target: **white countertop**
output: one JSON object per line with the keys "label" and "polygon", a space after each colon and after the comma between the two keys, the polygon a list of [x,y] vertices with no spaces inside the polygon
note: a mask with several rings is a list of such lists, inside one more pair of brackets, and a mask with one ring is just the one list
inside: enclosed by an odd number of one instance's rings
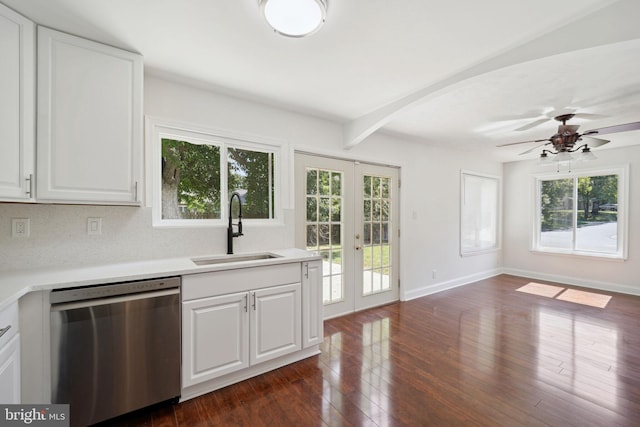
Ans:
{"label": "white countertop", "polygon": [[[277,256],[277,258],[230,262],[206,265],[195,265],[191,257],[162,259],[112,264],[58,268],[51,268],[5,271],[0,271],[0,310],[29,292],[62,288],[112,283],[207,272],[304,261],[319,260],[321,256],[299,249],[286,249],[260,252],[258,254],[268,253]],[[255,254],[253,252],[231,255],[197,256],[193,259],[213,258],[238,257]]]}

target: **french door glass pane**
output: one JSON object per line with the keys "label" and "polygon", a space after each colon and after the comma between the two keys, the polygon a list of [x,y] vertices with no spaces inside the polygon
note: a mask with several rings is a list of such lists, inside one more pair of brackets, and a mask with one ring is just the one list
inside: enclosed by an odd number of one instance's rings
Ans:
{"label": "french door glass pane", "polygon": [[390,193],[391,179],[387,177],[363,175],[363,204],[362,208],[363,230],[363,281],[362,292],[363,296],[386,291],[391,288],[391,260],[390,255],[392,242],[389,233],[391,229],[391,202]]}
{"label": "french door glass pane", "polygon": [[343,176],[342,172],[311,168],[306,168],[306,242],[307,250],[314,251],[320,254],[323,259],[323,303],[328,304],[344,301],[343,258],[342,236],[343,188]]}

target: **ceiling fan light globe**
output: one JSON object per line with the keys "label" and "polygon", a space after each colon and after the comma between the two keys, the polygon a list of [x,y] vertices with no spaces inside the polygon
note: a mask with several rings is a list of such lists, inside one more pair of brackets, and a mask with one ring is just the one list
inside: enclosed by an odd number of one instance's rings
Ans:
{"label": "ceiling fan light globe", "polygon": [[585,147],[578,156],[577,160],[581,162],[596,160],[598,158],[591,151],[588,147]]}
{"label": "ceiling fan light globe", "polygon": [[574,158],[570,152],[566,151],[561,151],[556,155],[555,160],[558,162],[569,162],[573,160],[574,160]]}
{"label": "ceiling fan light globe", "polygon": [[546,152],[544,152],[539,156],[537,164],[543,166],[550,166],[554,164],[552,160]]}

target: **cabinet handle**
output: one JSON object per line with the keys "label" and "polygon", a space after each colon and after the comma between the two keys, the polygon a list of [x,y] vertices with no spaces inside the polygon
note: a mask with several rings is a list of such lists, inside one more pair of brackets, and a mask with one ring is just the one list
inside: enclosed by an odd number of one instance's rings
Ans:
{"label": "cabinet handle", "polygon": [[255,312],[256,310],[256,295],[254,291],[253,296],[253,303],[252,307]]}
{"label": "cabinet handle", "polygon": [[245,294],[244,299],[245,303],[244,306],[245,312],[248,312],[248,296],[249,295]]}
{"label": "cabinet handle", "polygon": [[11,327],[11,325],[7,325],[9,326],[4,327],[6,328],[0,329],[0,337],[1,337],[7,332],[8,332]]}
{"label": "cabinet handle", "polygon": [[137,202],[138,202],[138,181],[135,181],[134,192],[134,201]]}
{"label": "cabinet handle", "polygon": [[25,180],[29,182],[29,188],[27,192],[27,194],[30,198],[33,197],[33,174],[29,174],[29,177],[25,179]]}
{"label": "cabinet handle", "polygon": [[309,279],[309,264],[307,263],[305,263],[305,278]]}

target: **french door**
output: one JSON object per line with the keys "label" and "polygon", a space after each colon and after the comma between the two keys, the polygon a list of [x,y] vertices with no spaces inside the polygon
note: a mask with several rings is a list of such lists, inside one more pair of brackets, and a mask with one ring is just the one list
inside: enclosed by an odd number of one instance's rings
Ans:
{"label": "french door", "polygon": [[324,317],[329,318],[398,300],[399,292],[399,248],[398,169],[299,153],[295,154],[296,199],[296,247],[319,253],[323,259],[323,289]]}

